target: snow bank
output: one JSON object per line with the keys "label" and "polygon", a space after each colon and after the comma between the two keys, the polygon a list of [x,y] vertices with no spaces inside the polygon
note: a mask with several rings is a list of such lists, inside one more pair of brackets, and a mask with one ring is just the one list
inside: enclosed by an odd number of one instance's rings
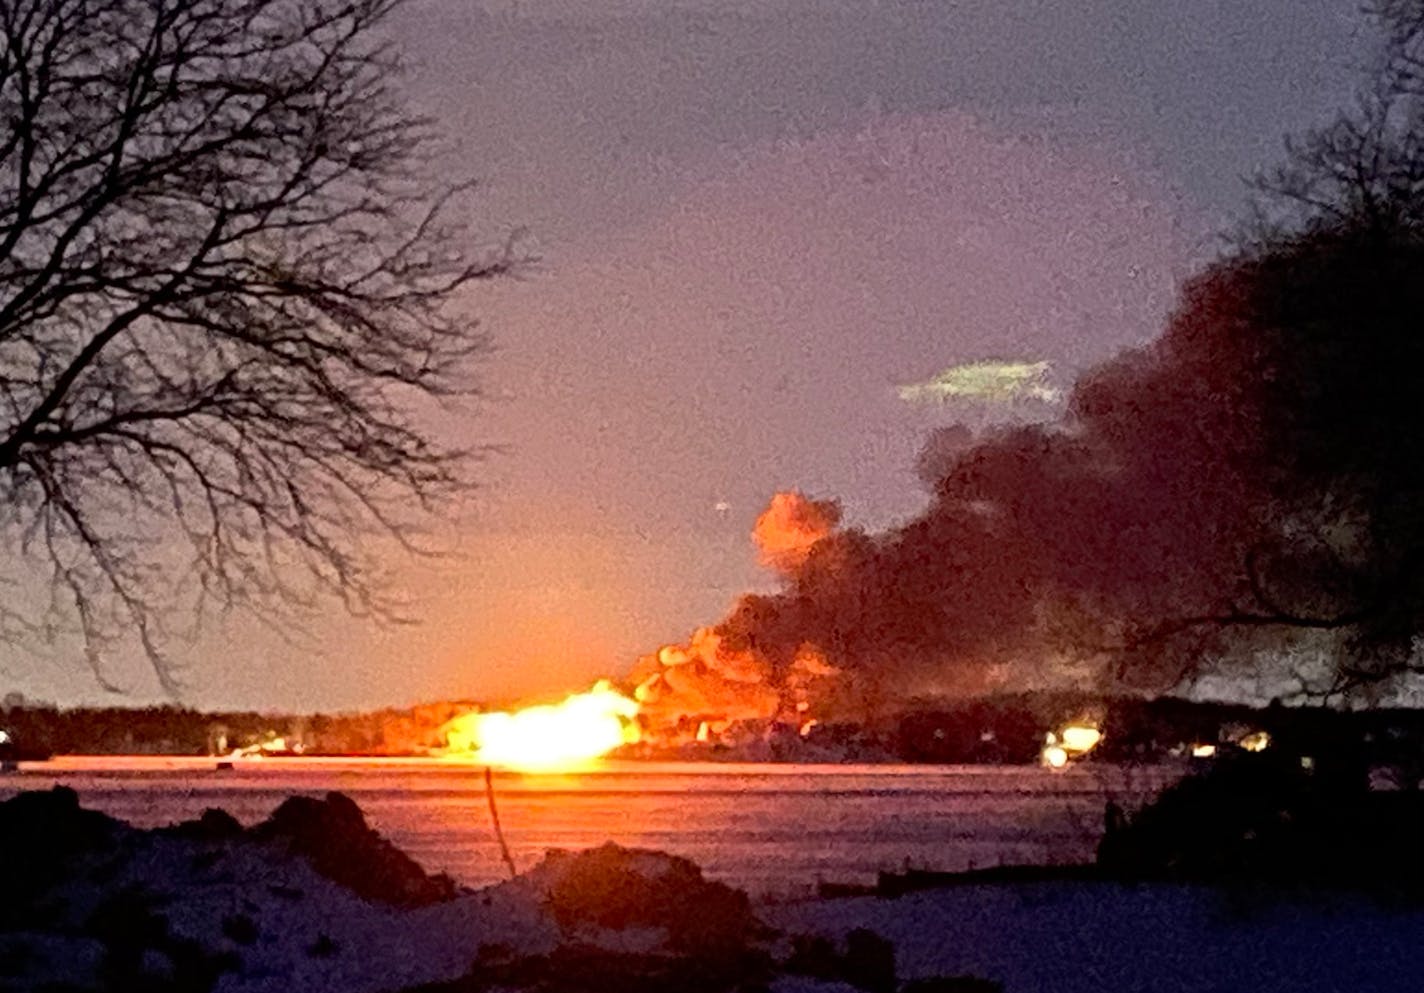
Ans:
{"label": "snow bank", "polygon": [[23,794],[0,805],[0,847],[4,852],[10,913],[0,919],[0,988],[33,988],[48,983],[155,990],[215,981],[218,993],[286,993],[299,989],[372,993],[464,975],[483,947],[498,945],[526,954],[542,954],[557,945],[558,929],[536,901],[517,892],[461,892],[408,866],[339,801],[329,801],[349,836],[326,838],[328,857],[348,860],[338,875],[367,876],[364,885],[336,879],[304,850],[316,843],[322,802],[307,798],[285,817],[304,817],[301,830],[289,834],[276,818],[245,831],[219,814],[173,829],[144,831],[80,808],[72,791],[57,789],[46,794]]}
{"label": "snow bank", "polygon": [[869,928],[893,942],[901,979],[966,973],[1002,981],[1006,993],[1087,993],[1239,991],[1257,993],[1414,993],[1424,977],[1424,910],[1388,910],[1361,898],[1285,896],[1161,884],[1134,886],[1103,883],[1046,883],[952,888],[887,900],[868,897],[788,904],[762,909],[768,924],[791,931],[843,936],[855,928]]}
{"label": "snow bank", "polygon": [[374,834],[346,798],[301,801],[262,825],[245,829],[219,812],[179,828],[144,831],[81,808],[73,792],[60,789],[0,803],[0,989],[31,989],[45,985],[148,991],[213,988],[220,993],[289,993],[300,990],[376,993],[457,981],[460,989],[565,989],[595,977],[608,989],[723,991],[762,987],[774,993],[849,993],[850,989],[905,993],[992,988],[931,978],[968,975],[1002,983],[1006,993],[1102,993],[1242,990],[1251,993],[1414,993],[1424,972],[1424,909],[1388,909],[1360,898],[1286,896],[1166,884],[1134,886],[1087,881],[965,885],[890,899],[867,897],[752,906],[744,894],[706,879],[692,862],[662,853],[607,845],[584,852],[552,852],[529,873],[483,891],[462,891],[424,872]]}

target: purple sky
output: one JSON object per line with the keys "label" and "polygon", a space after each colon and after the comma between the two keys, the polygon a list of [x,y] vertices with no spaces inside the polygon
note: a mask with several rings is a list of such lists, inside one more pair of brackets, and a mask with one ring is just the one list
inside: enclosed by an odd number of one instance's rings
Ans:
{"label": "purple sky", "polygon": [[[545,261],[520,280],[481,289],[468,304],[500,345],[481,373],[485,402],[444,426],[461,439],[507,446],[480,471],[485,483],[442,537],[460,556],[403,567],[398,580],[423,625],[378,631],[334,614],[301,640],[282,641],[238,617],[193,646],[184,676],[193,704],[328,709],[574,689],[721,615],[737,591],[765,583],[747,538],[754,518],[778,488],[841,499],[851,522],[879,527],[917,510],[923,499],[912,463],[925,434],[936,425],[1005,416],[1003,410],[906,404],[894,388],[976,359],[1050,360],[1058,384],[1119,348],[1155,336],[1179,278],[1213,251],[1212,233],[1243,198],[1242,177],[1277,157],[1283,134],[1307,126],[1348,97],[1362,34],[1350,0],[1199,0],[1178,4],[893,0],[414,0],[397,25],[412,67],[411,98],[451,136],[451,171],[483,178],[470,237],[492,241],[521,226]],[[7,683],[32,696],[71,702],[103,698],[86,669],[61,659],[9,658]],[[112,673],[138,702],[158,695],[141,662],[117,660]]]}

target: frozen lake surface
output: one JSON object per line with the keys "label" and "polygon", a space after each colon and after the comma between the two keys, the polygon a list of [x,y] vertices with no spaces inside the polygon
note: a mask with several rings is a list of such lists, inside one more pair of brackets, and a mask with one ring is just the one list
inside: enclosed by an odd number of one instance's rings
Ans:
{"label": "frozen lake surface", "polygon": [[[610,840],[629,846],[656,848],[694,859],[708,875],[762,895],[804,895],[819,881],[872,882],[878,870],[907,867],[953,870],[1015,862],[1058,863],[1090,860],[1109,798],[1127,807],[1182,775],[1182,767],[1121,768],[1085,765],[1062,771],[1017,767],[606,762],[594,769],[564,774],[495,773],[500,819],[517,866],[527,870],[550,848],[585,848]],[[0,798],[61,783],[77,790],[85,804],[144,827],[193,818],[209,807],[222,807],[247,824],[261,820],[287,795],[341,790],[355,799],[375,827],[432,871],[444,871],[470,886],[497,882],[505,873],[489,819],[482,767],[433,759],[350,760],[293,758],[239,761],[232,770],[217,770],[213,759],[138,757],[62,757],[0,776]]]}

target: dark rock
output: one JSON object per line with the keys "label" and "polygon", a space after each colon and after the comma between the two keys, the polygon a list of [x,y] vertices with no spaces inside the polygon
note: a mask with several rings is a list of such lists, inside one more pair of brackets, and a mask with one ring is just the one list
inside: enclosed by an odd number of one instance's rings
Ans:
{"label": "dark rock", "polygon": [[620,953],[569,944],[545,956],[482,959],[468,975],[453,982],[418,987],[406,993],[479,993],[494,989],[538,990],[547,993],[734,993],[748,993],[764,989],[772,975],[770,959],[762,952],[746,952],[720,957],[695,957]]}
{"label": "dark rock", "polygon": [[66,787],[56,787],[48,791],[26,791],[0,803],[0,858],[3,862],[5,900],[0,901],[0,931],[12,926],[28,926],[35,922],[27,916],[44,892],[74,873],[84,857],[104,852],[111,848],[120,825],[108,816],[80,808],[77,793]]}
{"label": "dark rock", "polygon": [[1003,993],[1004,988],[1001,983],[972,976],[955,976],[953,977],[930,977],[910,981],[901,987],[900,993]]}
{"label": "dark rock", "polygon": [[256,922],[244,913],[226,916],[221,923],[222,934],[239,945],[248,946],[254,944],[260,935]]}
{"label": "dark rock", "polygon": [[274,843],[307,860],[318,873],[370,900],[402,906],[420,906],[454,898],[457,889],[448,876],[427,874],[419,865],[368,826],[357,804],[343,793],[331,792],[324,799],[294,795],[278,806],[269,819],[251,830],[250,836],[262,842]]}
{"label": "dark rock", "polygon": [[111,895],[99,905],[86,923],[86,930],[105,946],[99,976],[103,989],[119,991],[141,990],[147,993],[209,993],[222,973],[240,968],[240,959],[232,954],[214,954],[194,940],[175,937],[165,916],[155,911],[159,897],[140,888],[126,887]]}
{"label": "dark rock", "polygon": [[507,965],[523,957],[511,946],[502,942],[482,943],[477,950],[476,965],[480,967],[497,967]]}
{"label": "dark rock", "polygon": [[689,860],[647,850],[627,849],[609,842],[599,848],[575,853],[551,852],[546,863],[556,874],[556,881],[545,897],[546,908],[560,925],[568,930],[584,924],[607,928],[652,927],[666,928],[672,949],[690,955],[722,955],[743,949],[764,930],[752,914],[747,894],[703,877],[700,869]]}
{"label": "dark rock", "polygon": [[195,820],[184,822],[166,830],[170,833],[178,836],[196,840],[213,841],[225,841],[240,837],[244,830],[240,822],[227,811],[216,808],[208,808]]}
{"label": "dark rock", "polygon": [[894,947],[888,940],[868,929],[858,928],[847,934],[844,964],[844,979],[852,985],[869,993],[893,993],[896,988],[896,968]]}
{"label": "dark rock", "polygon": [[[20,943],[11,943],[0,947],[0,980],[14,979],[25,975],[31,967],[36,959],[33,948],[26,944]],[[5,987],[0,983],[0,989]]]}
{"label": "dark rock", "polygon": [[315,941],[308,947],[307,951],[310,956],[320,958],[326,958],[335,955],[339,950],[339,944],[329,936],[324,933],[319,933]]}
{"label": "dark rock", "polygon": [[86,932],[100,941],[104,947],[101,975],[108,989],[148,989],[158,984],[151,972],[148,952],[159,947],[167,940],[169,927],[167,919],[155,911],[156,897],[140,887],[124,887],[106,898],[97,906],[85,925]]}
{"label": "dark rock", "polygon": [[785,969],[792,973],[826,981],[838,980],[842,974],[843,961],[840,952],[829,938],[819,935],[797,935],[792,938],[792,952],[784,964]]}
{"label": "dark rock", "polygon": [[783,965],[787,972],[826,981],[841,981],[872,993],[894,993],[896,986],[896,965],[893,945],[875,932],[865,929],[855,929],[847,935],[844,952],[839,951],[831,940],[823,936],[793,936],[792,952]]}
{"label": "dark rock", "polygon": [[275,832],[300,840],[319,840],[329,836],[354,837],[370,830],[358,805],[347,795],[332,791],[320,799],[308,796],[292,796],[283,801],[274,811],[264,826]]}
{"label": "dark rock", "polygon": [[168,921],[155,910],[159,898],[143,888],[136,886],[127,886],[111,894],[99,903],[85,924],[85,932],[109,946],[126,946],[147,947],[162,939],[168,932]]}
{"label": "dark rock", "polygon": [[0,804],[0,844],[8,851],[25,855],[28,860],[53,854],[67,855],[105,845],[109,841],[117,822],[103,814],[80,808],[77,792],[68,787],[56,786],[48,791],[25,791]]}
{"label": "dark rock", "polygon": [[241,967],[241,958],[234,952],[211,952],[196,940],[169,937],[165,950],[173,965],[172,993],[205,993],[213,988],[223,973],[239,971]]}

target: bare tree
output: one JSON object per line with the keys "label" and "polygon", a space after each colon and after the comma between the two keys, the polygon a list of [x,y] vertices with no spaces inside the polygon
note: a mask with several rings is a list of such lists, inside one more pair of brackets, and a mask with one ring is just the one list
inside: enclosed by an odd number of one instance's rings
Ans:
{"label": "bare tree", "polygon": [[355,612],[383,610],[371,542],[380,534],[409,544],[422,517],[462,483],[462,452],[438,443],[422,425],[421,404],[468,389],[467,364],[487,343],[458,305],[462,287],[505,270],[509,255],[470,247],[444,208],[463,188],[439,190],[426,181],[436,151],[429,122],[408,112],[395,89],[400,60],[382,37],[383,23],[401,0],[0,0],[0,523],[12,557],[46,576],[45,595],[14,589],[3,607],[6,633],[78,631],[98,673],[106,646],[134,637],[170,690],[175,619],[210,604],[250,606],[265,616],[335,597]]}
{"label": "bare tree", "polygon": [[1252,230],[1246,240],[1259,243],[1343,228],[1389,235],[1402,227],[1424,224],[1424,3],[1419,0],[1371,0],[1364,8],[1381,33],[1381,45],[1352,104],[1324,125],[1288,140],[1284,164],[1259,176],[1256,185],[1263,196],[1256,199]]}
{"label": "bare tree", "polygon": [[1284,164],[1257,177],[1257,197],[1238,249],[1197,278],[1197,319],[1218,324],[1251,344],[1235,356],[1247,377],[1233,396],[1259,405],[1250,420],[1262,453],[1259,471],[1272,477],[1277,496],[1256,514],[1260,533],[1242,555],[1236,580],[1224,585],[1217,608],[1169,619],[1144,618],[1123,638],[1119,675],[1135,654],[1165,655],[1170,641],[1183,642],[1178,685],[1200,677],[1201,658],[1232,644],[1249,646],[1252,632],[1278,646],[1291,637],[1326,650],[1334,662],[1321,672],[1294,674],[1301,696],[1326,698],[1395,688],[1424,674],[1424,415],[1418,405],[1414,370],[1424,358],[1424,57],[1424,1],[1372,0],[1365,8],[1381,30],[1383,42],[1352,104],[1323,125],[1288,141]]}

